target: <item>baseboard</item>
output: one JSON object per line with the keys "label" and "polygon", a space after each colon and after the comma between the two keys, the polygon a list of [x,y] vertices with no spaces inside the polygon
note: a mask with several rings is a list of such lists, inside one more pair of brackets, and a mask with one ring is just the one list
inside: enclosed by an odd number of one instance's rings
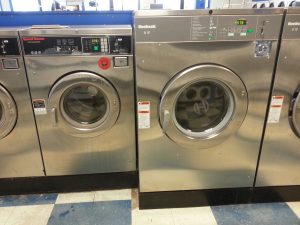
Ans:
{"label": "baseboard", "polygon": [[247,203],[251,202],[252,194],[252,188],[232,188],[228,189],[217,189],[201,190],[181,191],[159,192],[139,192],[139,205],[140,209],[168,208],[189,207],[208,206],[217,205],[236,204]]}
{"label": "baseboard", "polygon": [[138,175],[136,171],[130,172],[111,173],[95,174],[78,175],[62,176],[53,176],[37,177],[15,178],[8,178],[0,179],[0,195],[27,194],[45,193],[66,192],[86,191],[97,190],[117,189],[134,188],[138,187]]}

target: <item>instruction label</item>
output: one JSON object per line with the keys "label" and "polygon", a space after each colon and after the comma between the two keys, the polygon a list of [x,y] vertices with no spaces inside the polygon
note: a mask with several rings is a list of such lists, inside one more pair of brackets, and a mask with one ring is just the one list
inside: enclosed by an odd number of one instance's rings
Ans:
{"label": "instruction label", "polygon": [[138,128],[141,129],[146,129],[150,128],[150,101],[141,101],[139,102],[138,103]]}
{"label": "instruction label", "polygon": [[268,119],[268,123],[278,123],[280,119],[280,116],[282,108],[284,97],[285,96],[272,96],[272,98],[269,112]]}
{"label": "instruction label", "polygon": [[43,115],[47,114],[45,99],[34,99],[33,102],[33,107],[35,115]]}

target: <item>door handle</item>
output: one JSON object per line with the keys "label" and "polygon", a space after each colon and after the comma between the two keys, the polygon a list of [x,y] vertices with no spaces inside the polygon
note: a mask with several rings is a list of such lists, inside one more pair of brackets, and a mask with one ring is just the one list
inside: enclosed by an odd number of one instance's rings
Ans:
{"label": "door handle", "polygon": [[52,126],[55,127],[56,127],[57,122],[56,109],[57,108],[52,108],[51,111],[51,118]]}
{"label": "door handle", "polygon": [[163,133],[166,133],[166,130],[169,124],[170,118],[170,114],[169,110],[164,110],[163,115],[163,119],[162,123]]}

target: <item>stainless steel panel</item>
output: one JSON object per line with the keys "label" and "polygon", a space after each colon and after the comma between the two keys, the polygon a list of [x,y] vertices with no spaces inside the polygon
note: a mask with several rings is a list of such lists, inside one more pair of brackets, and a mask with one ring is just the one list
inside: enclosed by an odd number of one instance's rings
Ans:
{"label": "stainless steel panel", "polygon": [[288,14],[286,17],[284,24],[284,28],[282,37],[284,40],[289,39],[300,39],[300,19],[299,15],[293,14]]}
{"label": "stainless steel panel", "polygon": [[[187,16],[172,16],[168,17],[163,15],[152,17],[148,16],[144,17],[137,17],[135,20],[136,42],[183,42],[206,41],[237,41],[241,40],[245,41],[256,40],[274,40],[278,39],[280,30],[282,17],[277,15],[218,15],[204,16],[199,13],[199,15]],[[235,24],[239,21],[244,21],[245,25]]]}
{"label": "stainless steel panel", "polygon": [[132,30],[131,26],[127,25],[110,25],[100,26],[96,25],[94,26],[70,26],[52,29],[46,27],[42,29],[42,25],[40,29],[34,27],[28,28],[22,30],[22,36],[34,36],[38,35],[45,36],[57,36],[58,34],[62,36],[65,35],[101,35],[107,34],[108,35],[132,35]]}
{"label": "stainless steel panel", "polygon": [[[136,42],[136,62],[137,100],[143,102],[150,101],[150,128],[144,127],[138,130],[140,191],[144,192],[241,187],[249,187],[253,185],[261,139],[276,53],[283,10],[201,10],[199,11],[144,11],[135,13]],[[163,130],[164,124],[159,122],[167,113],[159,113],[159,107],[161,103],[162,95],[167,89],[167,84],[175,79],[178,74],[198,65],[211,65],[222,66],[229,69],[240,78],[244,85],[248,96],[248,106],[239,105],[236,107],[246,107],[247,113],[241,125],[230,131],[227,138],[220,144],[206,147],[198,146],[190,136],[190,144],[183,144]],[[270,54],[260,58],[256,49],[258,40],[270,41]],[[243,32],[232,23],[243,18],[249,21],[249,36],[235,35]],[[235,89],[234,82],[226,75],[221,78],[230,88],[239,93],[239,88]],[[204,75],[199,73],[199,77],[212,78],[216,75],[208,73]],[[179,85],[177,91],[173,90],[173,94],[178,96]],[[190,82],[189,81],[181,82],[183,87]],[[208,138],[215,139],[218,134]],[[234,33],[232,36],[227,33]],[[175,23],[176,30],[173,29]]]}
{"label": "stainless steel panel", "polygon": [[265,8],[263,9],[217,9],[211,10],[205,9],[207,10],[140,10],[135,12],[135,18],[142,17],[149,17],[164,16],[168,17],[169,16],[189,16],[208,15],[212,15],[210,14],[217,15],[254,15],[252,14],[260,15],[264,15],[283,14],[285,9],[281,8],[272,8],[274,9],[269,8]]}
{"label": "stainless steel panel", "polygon": [[[17,120],[15,125],[11,132],[5,137],[0,140],[0,177],[2,178],[13,177],[42,176],[44,175],[41,155],[33,113],[31,105],[31,102],[24,64],[22,57],[18,56],[14,56],[13,59],[17,59],[19,63],[19,69],[3,69],[2,63],[0,66],[0,83],[12,97],[15,102],[17,109]],[[10,37],[17,36],[17,31],[11,28],[7,28],[0,30],[0,34],[4,34]],[[9,59],[9,55],[4,57],[0,57],[0,60],[5,59]]]}
{"label": "stainless steel panel", "polygon": [[[264,141],[258,171],[256,186],[269,186],[292,185],[300,185],[300,175],[299,171],[300,167],[300,139],[293,131],[289,119],[289,108],[294,94],[300,85],[300,78],[299,74],[300,70],[299,60],[300,40],[283,40],[281,46],[274,86],[272,94],[274,96],[284,96],[284,100],[281,113],[280,118],[278,123],[268,123],[266,129]],[[287,16],[287,20],[289,20],[288,15]]]}
{"label": "stainless steel panel", "polygon": [[[47,175],[85,174],[90,173],[111,172],[132,171],[136,170],[135,133],[134,95],[133,68],[133,56],[128,56],[129,67],[116,68],[112,67],[106,70],[101,70],[98,66],[98,61],[101,56],[85,56],[81,57],[75,56],[59,56],[35,57],[25,56],[30,86],[33,99],[46,99],[46,114],[42,115],[36,115],[37,124],[46,167]],[[48,103],[49,92],[54,83],[64,76],[73,71],[88,71],[98,74],[107,79],[116,90],[120,98],[121,108],[119,116],[116,123],[113,127],[102,134],[94,137],[87,137],[81,138],[70,135],[62,130],[59,126],[53,127],[51,120],[51,109]],[[107,56],[112,61],[114,56]]]}
{"label": "stainless steel panel", "polygon": [[[204,42],[192,43],[136,43],[137,101],[150,101],[151,105],[150,112],[151,129],[139,129],[138,133],[140,177],[140,187],[142,192],[199,189],[241,187],[247,187],[252,186],[255,172],[266,109],[277,45],[277,41],[273,41],[270,57],[258,58],[254,57],[256,43],[252,41],[236,41],[232,42],[213,42],[208,44]],[[163,133],[159,121],[158,109],[162,92],[167,83],[179,72],[193,65],[211,63],[228,67],[240,77],[246,87],[249,101],[247,114],[240,128],[221,144],[210,148],[201,149],[196,146],[182,146],[173,141]]]}

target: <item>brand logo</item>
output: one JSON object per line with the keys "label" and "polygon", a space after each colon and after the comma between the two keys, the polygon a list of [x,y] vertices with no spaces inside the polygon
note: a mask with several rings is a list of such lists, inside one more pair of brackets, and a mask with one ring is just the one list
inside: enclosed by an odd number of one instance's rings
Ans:
{"label": "brand logo", "polygon": [[41,37],[25,37],[24,36],[23,41],[43,41],[47,38]]}
{"label": "brand logo", "polygon": [[300,22],[288,22],[288,26],[300,26]]}
{"label": "brand logo", "polygon": [[156,29],[157,28],[156,25],[138,25],[138,29]]}

